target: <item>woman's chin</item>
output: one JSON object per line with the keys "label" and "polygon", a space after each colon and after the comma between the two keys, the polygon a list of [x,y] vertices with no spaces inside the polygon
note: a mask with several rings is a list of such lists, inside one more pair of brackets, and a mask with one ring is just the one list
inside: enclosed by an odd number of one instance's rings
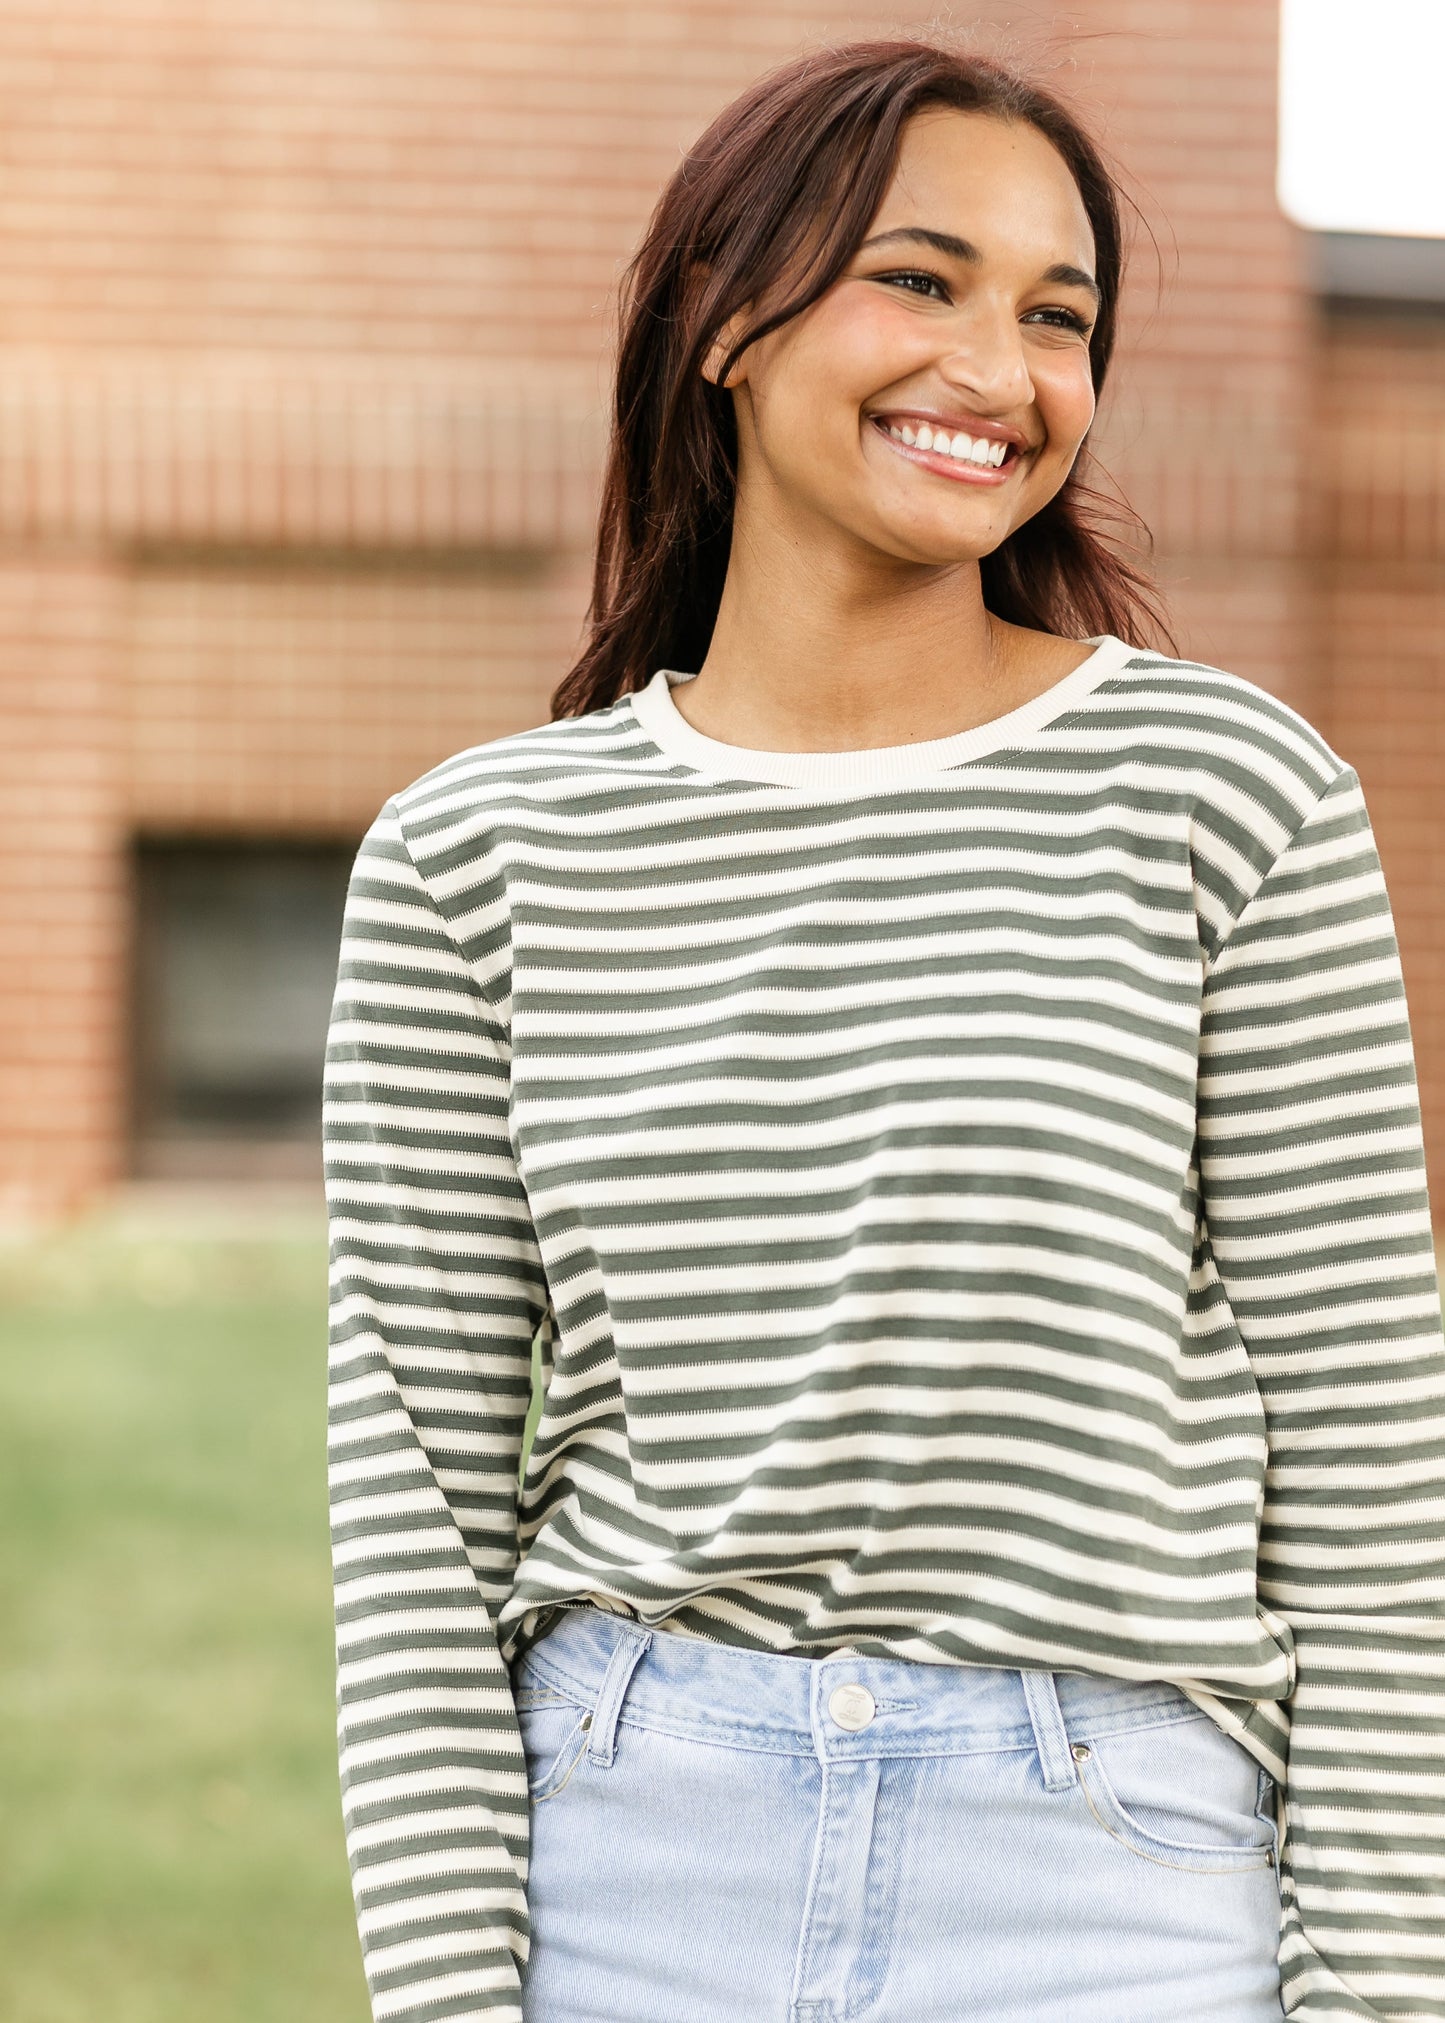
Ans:
{"label": "woman's chin", "polygon": [[916,515],[877,515],[870,534],[864,535],[880,552],[900,561],[933,568],[955,567],[976,562],[1003,543],[1011,529],[1009,522],[994,526],[989,514],[969,514],[965,525],[956,513],[921,522]]}

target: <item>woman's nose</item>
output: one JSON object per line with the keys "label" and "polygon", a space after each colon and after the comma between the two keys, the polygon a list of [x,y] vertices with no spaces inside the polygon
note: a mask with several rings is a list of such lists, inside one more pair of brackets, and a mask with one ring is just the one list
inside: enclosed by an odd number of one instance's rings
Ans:
{"label": "woman's nose", "polygon": [[992,411],[1029,406],[1034,398],[1034,388],[1017,323],[1011,313],[1007,318],[979,316],[972,319],[967,328],[956,334],[948,350],[938,358],[938,370],[950,386],[973,393],[979,403]]}

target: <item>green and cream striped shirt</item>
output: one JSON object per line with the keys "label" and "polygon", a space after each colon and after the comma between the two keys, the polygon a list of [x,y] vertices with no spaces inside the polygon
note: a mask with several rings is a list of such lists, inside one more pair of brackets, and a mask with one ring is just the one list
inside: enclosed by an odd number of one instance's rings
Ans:
{"label": "green and cream striped shirt", "polygon": [[[1357,776],[1298,715],[1243,678],[1109,638],[1046,695],[978,729],[913,745],[827,754],[752,752],[699,735],[676,709],[668,671],[611,706],[465,750],[395,796],[368,831],[352,875],[328,1055],[326,1129],[333,1255],[331,1401],[341,1763],[355,1894],[376,2017],[519,2023],[530,1821],[508,1665],[571,1602],[590,1601],[680,1633],[771,1652],[874,1655],[1172,1680],[1281,1781],[1281,1984],[1294,2019],[1445,2017],[1445,1365],[1411,1044],[1389,905]],[[535,1347],[545,1397],[520,1482]]]}

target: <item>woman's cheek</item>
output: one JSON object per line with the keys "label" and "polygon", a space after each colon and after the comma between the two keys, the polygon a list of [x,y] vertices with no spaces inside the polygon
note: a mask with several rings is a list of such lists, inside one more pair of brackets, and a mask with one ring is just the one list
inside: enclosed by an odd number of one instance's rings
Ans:
{"label": "woman's cheek", "polygon": [[930,342],[916,320],[885,299],[874,298],[818,326],[815,343],[809,346],[811,372],[857,409],[928,366],[937,353],[937,341]]}
{"label": "woman's cheek", "polygon": [[1078,443],[1092,424],[1095,410],[1095,398],[1086,363],[1081,370],[1077,368],[1054,376],[1035,375],[1036,399],[1050,436],[1059,442]]}

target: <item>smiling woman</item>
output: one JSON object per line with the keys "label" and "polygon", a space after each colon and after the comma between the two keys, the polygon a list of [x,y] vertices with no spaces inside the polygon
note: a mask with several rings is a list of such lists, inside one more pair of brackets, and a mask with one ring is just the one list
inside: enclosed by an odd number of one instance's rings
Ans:
{"label": "smiling woman", "polygon": [[[562,2023],[1271,2023],[1438,2015],[1445,1984],[1438,1878],[1445,1847],[1445,1361],[1410,1039],[1388,900],[1357,777],[1305,721],[1244,679],[1151,647],[1152,592],[1101,536],[1078,472],[1112,350],[1122,264],[1116,192],[1090,140],[1059,101],[993,65],[917,43],[854,44],[767,77],[707,130],[665,191],[630,275],[589,635],[544,724],[457,754],[387,802],[355,861],[327,1057],[336,1575],[342,1757],[355,1895],[378,2019]],[[526,1446],[535,1347],[541,1408]]]}
{"label": "smiling woman", "polygon": [[[1102,518],[1120,513],[1087,483],[1086,438],[1113,353],[1123,266],[1119,192],[1092,140],[1057,98],[995,64],[915,43],[852,45],[766,78],[717,118],[663,194],[628,277],[612,446],[600,518],[590,640],[552,700],[557,717],[586,712],[637,686],[660,664],[701,670],[688,707],[696,721],[726,679],[732,736],[798,748],[892,741],[994,715],[1071,665],[1059,641],[1108,633],[1174,643],[1151,585],[1102,534]],[[849,589],[841,604],[818,576],[825,553]],[[974,460],[978,441],[1011,445],[999,467]],[[780,663],[799,669],[785,685],[770,672]]]}
{"label": "smiling woman", "polygon": [[[1030,527],[1066,485],[1095,413],[1094,334],[1104,293],[1092,272],[1096,236],[1077,183],[1053,142],[1024,120],[998,111],[929,105],[908,120],[869,232],[824,293],[782,324],[746,342],[758,304],[733,314],[715,339],[702,375],[732,392],[738,468],[729,569],[705,660],[685,704],[690,722],[724,719],[750,742],[783,747],[909,741],[998,716],[1075,665],[1053,636],[990,609],[978,563]],[[796,264],[764,298],[764,310],[797,281]],[[780,684],[771,670],[780,652],[797,675]]]}

